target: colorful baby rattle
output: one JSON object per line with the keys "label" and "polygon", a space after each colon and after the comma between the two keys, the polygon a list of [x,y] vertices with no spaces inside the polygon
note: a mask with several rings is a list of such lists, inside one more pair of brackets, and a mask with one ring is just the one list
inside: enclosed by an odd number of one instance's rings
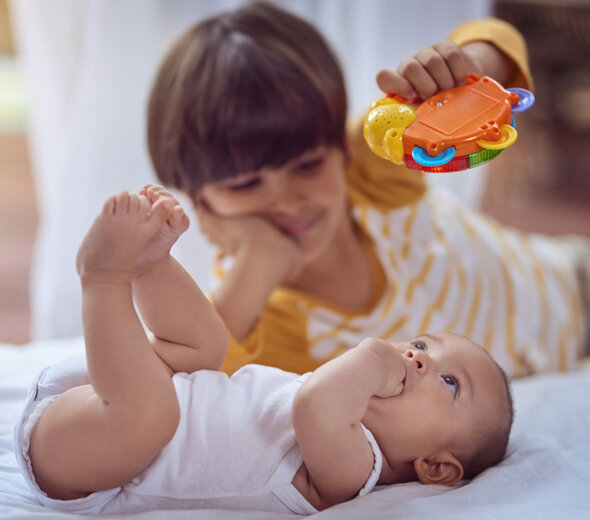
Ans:
{"label": "colorful baby rattle", "polygon": [[514,125],[514,114],[527,110],[534,104],[534,95],[525,89],[517,88],[504,89],[499,83],[488,77],[469,74],[465,85],[443,91],[423,101],[416,110],[407,105],[409,101],[393,94],[374,102],[364,123],[364,136],[371,150],[379,156],[396,164],[404,164],[409,168],[426,172],[441,172],[460,171],[478,166],[494,158],[515,142],[517,135]]}

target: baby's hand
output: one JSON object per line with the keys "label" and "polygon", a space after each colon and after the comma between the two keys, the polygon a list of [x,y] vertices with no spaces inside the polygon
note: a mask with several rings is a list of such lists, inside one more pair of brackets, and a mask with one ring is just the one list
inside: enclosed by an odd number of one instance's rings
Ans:
{"label": "baby's hand", "polygon": [[482,65],[460,47],[448,40],[444,40],[434,45],[425,47],[412,56],[402,61],[395,72],[390,70],[382,70],[378,73],[376,78],[379,88],[388,94],[397,94],[411,101],[428,98],[440,91],[464,84],[466,76],[470,73],[485,75]]}
{"label": "baby's hand", "polygon": [[381,376],[383,383],[381,387],[375,394],[377,397],[386,398],[395,397],[403,392],[406,373],[406,364],[401,353],[389,342],[376,338],[367,338],[360,343],[365,345],[379,358],[379,366],[381,370],[381,374],[376,374],[376,377]]}

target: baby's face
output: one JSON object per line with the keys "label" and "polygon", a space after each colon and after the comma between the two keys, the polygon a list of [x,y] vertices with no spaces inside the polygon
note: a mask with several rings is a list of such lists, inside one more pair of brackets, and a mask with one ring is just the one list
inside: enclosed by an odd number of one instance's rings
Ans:
{"label": "baby's face", "polygon": [[425,334],[408,343],[393,344],[406,364],[406,375],[402,393],[396,397],[381,399],[373,396],[362,422],[371,430],[389,462],[408,463],[419,457],[426,457],[442,450],[456,451],[465,450],[466,444],[476,442],[478,435],[499,421],[503,421],[508,409],[508,397],[504,379],[497,365],[483,349],[467,338],[451,333]]}

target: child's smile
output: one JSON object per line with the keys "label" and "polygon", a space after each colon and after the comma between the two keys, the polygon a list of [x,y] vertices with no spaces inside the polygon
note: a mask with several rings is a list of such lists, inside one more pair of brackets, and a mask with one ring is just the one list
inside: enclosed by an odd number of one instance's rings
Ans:
{"label": "child's smile", "polygon": [[346,205],[343,152],[337,148],[319,147],[296,158],[279,168],[267,168],[230,179],[206,185],[200,194],[214,212],[223,217],[260,217],[272,224],[281,232],[295,240],[302,249],[309,262],[322,255],[331,244],[343,221],[343,214],[346,210]]}

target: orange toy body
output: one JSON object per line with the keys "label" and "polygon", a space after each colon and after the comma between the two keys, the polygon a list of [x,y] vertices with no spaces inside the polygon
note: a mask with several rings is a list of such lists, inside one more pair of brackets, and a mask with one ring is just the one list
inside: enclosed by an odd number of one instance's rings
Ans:
{"label": "orange toy body", "polygon": [[415,110],[408,105],[409,101],[392,94],[373,103],[365,121],[363,131],[366,142],[375,154],[396,164],[404,164],[409,168],[427,172],[439,172],[460,171],[478,166],[492,159],[515,142],[517,135],[514,125],[514,114],[530,109],[534,102],[534,95],[525,89],[517,88],[505,89],[492,78],[469,74],[464,85],[440,92],[424,101]]}
{"label": "orange toy body", "polygon": [[455,146],[457,156],[469,155],[482,149],[477,143],[478,140],[498,141],[501,137],[501,126],[512,122],[512,106],[519,102],[519,97],[516,93],[507,91],[493,79],[486,77],[480,78],[472,73],[467,78],[466,85],[441,92],[422,103],[416,110],[416,120],[403,132],[404,154],[411,154],[414,146],[418,146],[426,151],[430,156],[435,156],[450,146]]}

